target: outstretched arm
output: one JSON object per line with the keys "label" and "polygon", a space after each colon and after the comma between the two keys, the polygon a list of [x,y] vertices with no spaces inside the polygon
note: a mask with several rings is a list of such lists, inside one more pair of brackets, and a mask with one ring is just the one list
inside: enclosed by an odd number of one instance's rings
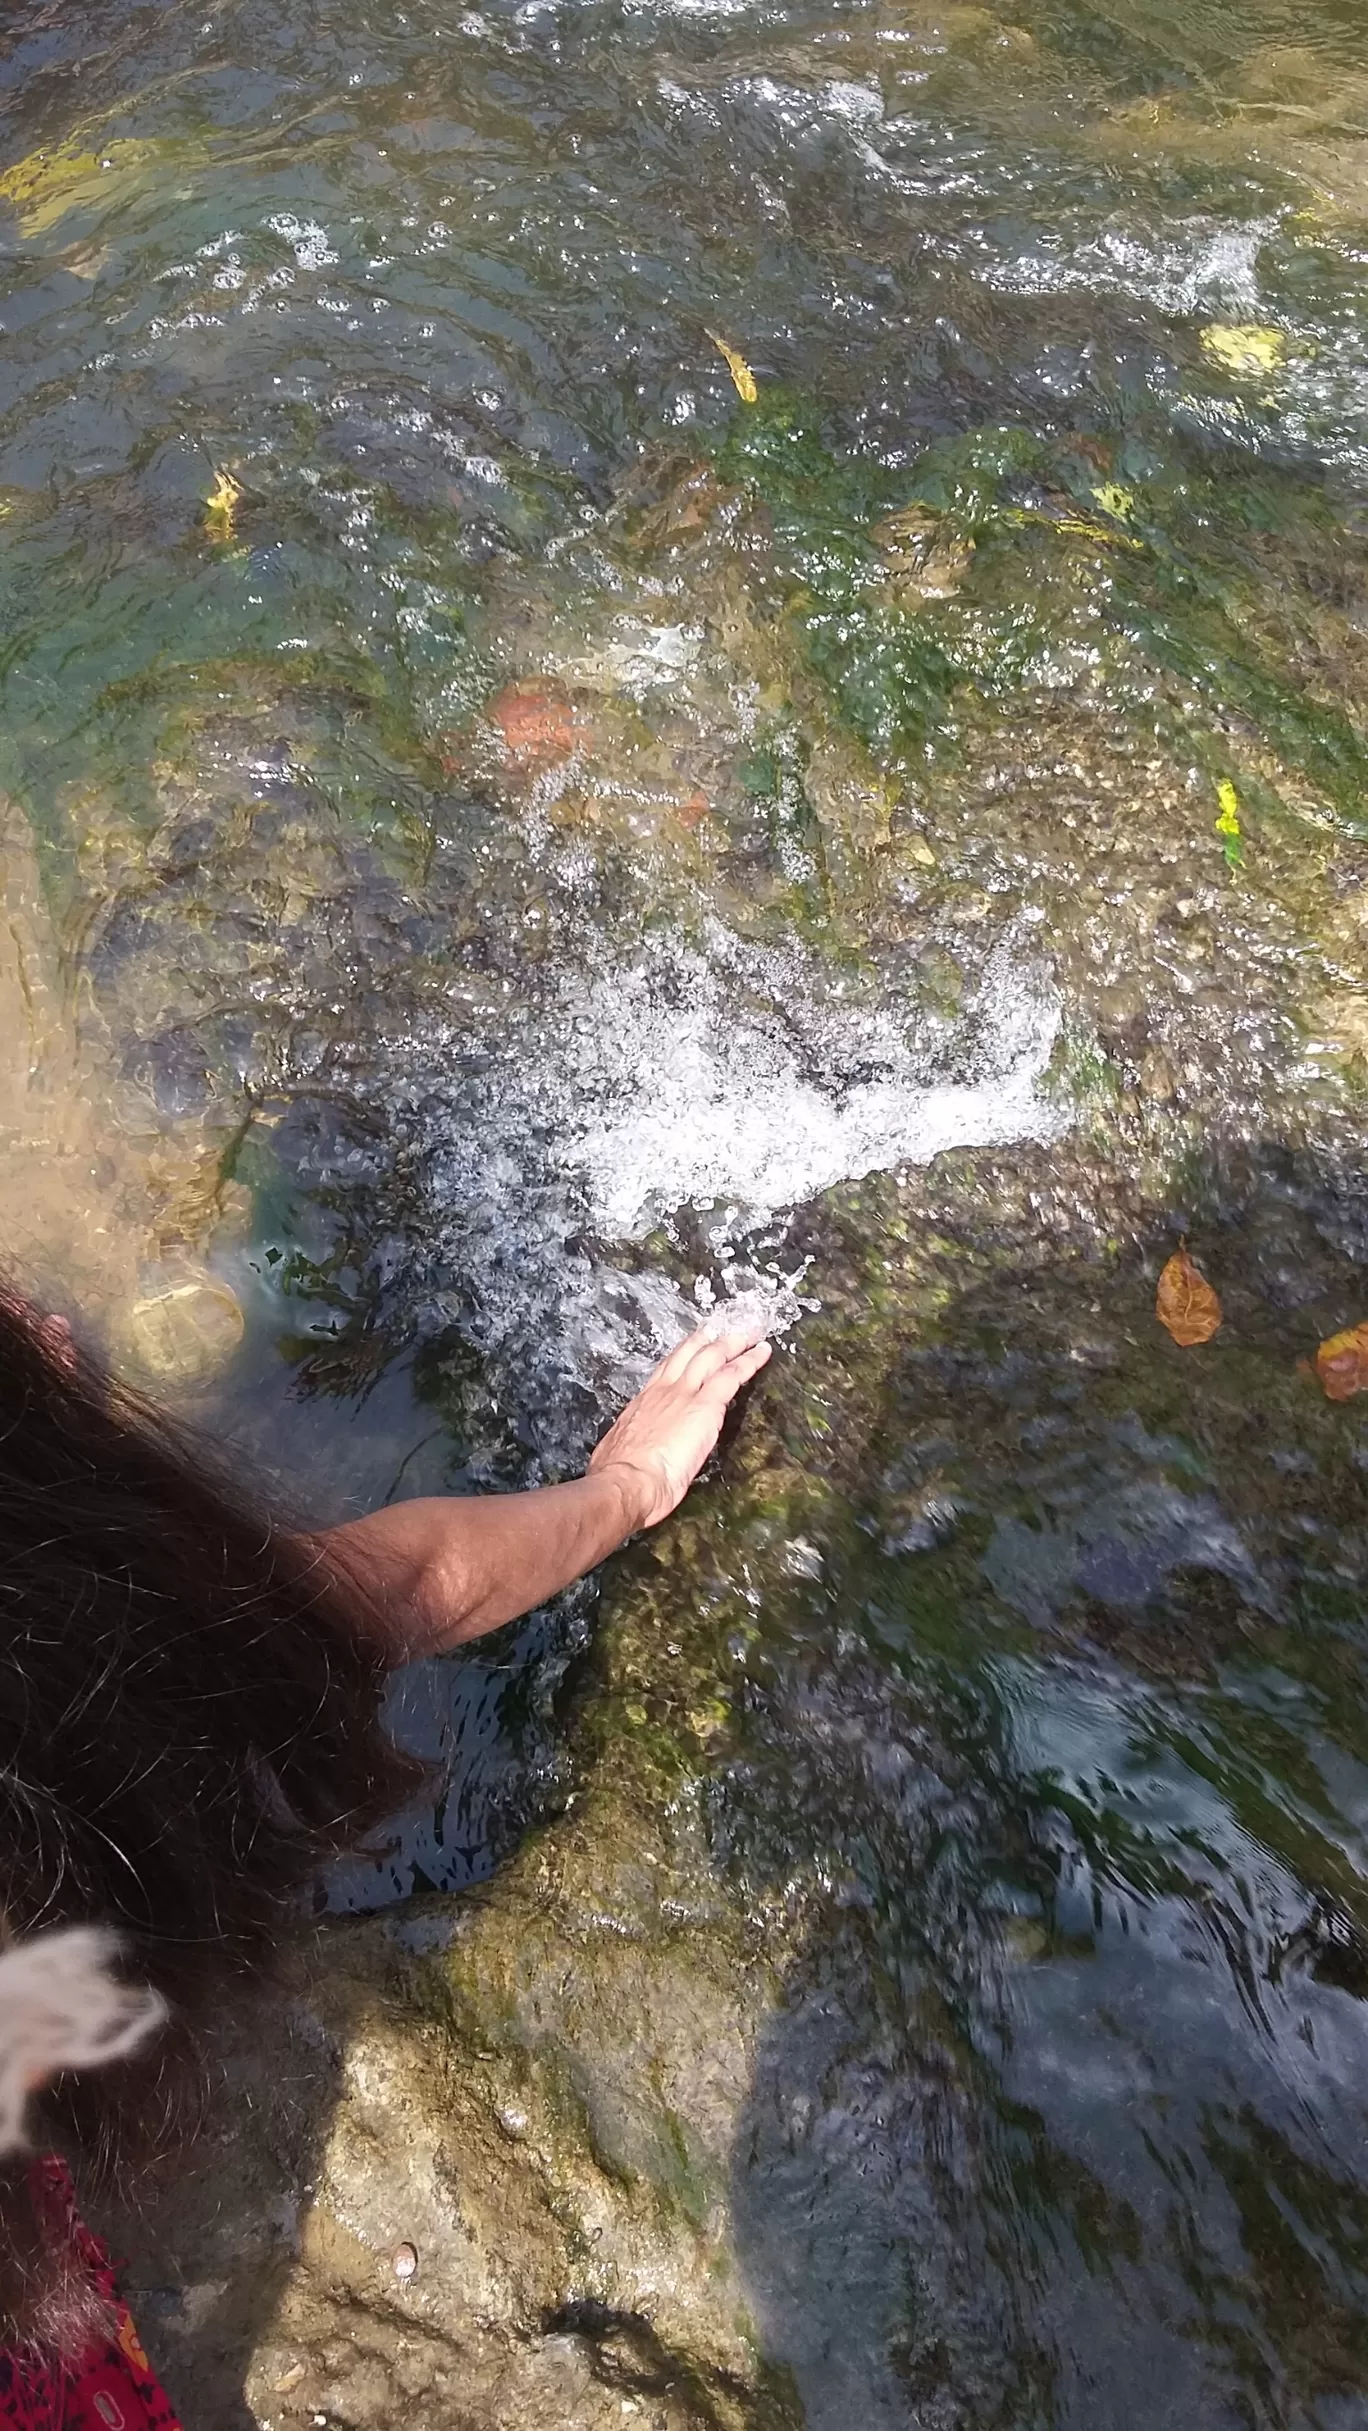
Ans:
{"label": "outstretched arm", "polygon": [[690,1336],[667,1357],[601,1440],[582,1479],[512,1495],[414,1499],[328,1531],[316,1540],[328,1559],[360,1585],[379,1616],[394,1662],[453,1648],[533,1608],[592,1568],[635,1533],[664,1519],[679,1504],[717,1441],[728,1405],[770,1356],[771,1346],[751,1329],[714,1338]]}

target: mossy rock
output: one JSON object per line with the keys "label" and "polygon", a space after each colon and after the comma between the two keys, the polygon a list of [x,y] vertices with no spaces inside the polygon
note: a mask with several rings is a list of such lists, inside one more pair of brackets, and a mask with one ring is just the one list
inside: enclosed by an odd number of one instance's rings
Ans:
{"label": "mossy rock", "polygon": [[[195,2176],[156,2204],[156,2239],[120,2223],[120,2241],[137,2243],[142,2326],[188,2419],[224,2421],[243,2382],[258,2422],[364,2421],[368,2431],[445,2431],[456,2420],[525,2431],[596,2431],[639,2411],[669,2431],[791,2431],[802,2419],[786,2377],[762,2357],[730,2231],[730,2171],[760,2033],[780,1991],[784,1917],[754,1909],[720,1878],[708,1842],[696,1729],[637,1719],[648,1635],[667,1628],[688,1712],[717,1681],[711,1630],[687,1631],[688,1574],[668,1569],[624,1592],[600,1642],[598,1694],[582,1708],[586,1782],[554,1829],[529,1841],[492,1887],[464,1903],[421,1900],[391,1919],[327,1923],[289,1954],[289,2004],[268,1999],[225,2059],[242,2114],[198,2155]],[[419,2255],[412,2280],[396,2277],[391,2256],[403,2244]]]}

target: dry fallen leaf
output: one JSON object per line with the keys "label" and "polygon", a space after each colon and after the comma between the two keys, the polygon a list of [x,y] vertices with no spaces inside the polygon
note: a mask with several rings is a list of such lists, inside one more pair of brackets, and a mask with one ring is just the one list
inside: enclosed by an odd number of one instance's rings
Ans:
{"label": "dry fallen leaf", "polygon": [[1212,324],[1202,332],[1200,341],[1204,351],[1225,369],[1237,375],[1266,375],[1280,368],[1286,359],[1288,339],[1280,330],[1255,324],[1224,325]]}
{"label": "dry fallen leaf", "polygon": [[206,502],[205,519],[206,530],[212,538],[225,541],[233,538],[235,511],[242,495],[241,487],[228,472],[217,470],[214,488]]}
{"label": "dry fallen leaf", "polygon": [[565,760],[574,751],[576,738],[573,708],[564,686],[551,679],[534,679],[508,684],[488,705],[486,713],[500,735],[505,759],[519,769],[532,770]]}
{"label": "dry fallen leaf", "polygon": [[1316,1374],[1327,1397],[1337,1401],[1346,1400],[1368,1387],[1368,1322],[1340,1332],[1320,1343],[1315,1357]]}
{"label": "dry fallen leaf", "polygon": [[754,374],[744,357],[715,332],[709,329],[706,333],[726,362],[734,385],[743,403],[753,406],[758,400],[758,389]]}
{"label": "dry fallen leaf", "polygon": [[1222,1308],[1217,1294],[1195,1265],[1183,1244],[1170,1258],[1160,1274],[1156,1298],[1156,1316],[1181,1347],[1193,1347],[1209,1341],[1222,1324]]}

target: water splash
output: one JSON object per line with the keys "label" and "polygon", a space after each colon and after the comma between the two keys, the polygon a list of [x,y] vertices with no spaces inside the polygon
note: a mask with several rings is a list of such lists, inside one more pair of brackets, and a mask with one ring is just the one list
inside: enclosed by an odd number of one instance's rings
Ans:
{"label": "water splash", "polygon": [[[407,1170],[421,1179],[420,1253],[429,1264],[431,1323],[458,1322],[550,1464],[579,1459],[605,1408],[637,1387],[655,1359],[699,1319],[700,1299],[780,1287],[787,1212],[833,1184],[959,1146],[1057,1136],[1064,1119],[1040,1087],[1058,1029],[1059,1001],[1018,933],[1007,932],[986,956],[963,1014],[953,1023],[930,1018],[896,982],[836,975],[807,947],[747,942],[712,920],[700,942],[650,933],[630,960],[560,970],[539,1006],[524,1009],[500,1035],[407,1035],[391,1054],[387,1076]],[[695,1267],[692,1278],[626,1253],[662,1231]]]}

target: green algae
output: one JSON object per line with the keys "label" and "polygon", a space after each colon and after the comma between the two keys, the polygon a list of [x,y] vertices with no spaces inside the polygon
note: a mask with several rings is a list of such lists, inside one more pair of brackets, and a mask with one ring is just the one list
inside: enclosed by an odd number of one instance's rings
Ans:
{"label": "green algae", "polygon": [[104,212],[127,206],[153,178],[155,172],[167,166],[177,170],[196,163],[192,146],[113,136],[92,150],[79,137],[33,154],[0,174],[0,200],[15,211],[23,238],[30,240],[48,235],[70,212]]}
{"label": "green algae", "polygon": [[[953,749],[962,717],[1075,669],[1083,677],[1083,646],[1102,653],[1115,710],[1152,721],[1155,674],[1179,680],[1170,697],[1171,734],[1217,777],[1225,772],[1232,728],[1315,792],[1347,834],[1362,834],[1360,806],[1368,770],[1353,686],[1359,669],[1305,582],[1311,550],[1351,538],[1321,487],[1265,468],[1230,467],[1224,474],[1126,442],[1056,439],[1004,425],[932,443],[902,478],[838,445],[810,403],[770,389],[757,408],[739,418],[715,458],[721,476],[750,484],[772,522],[779,580],[810,665],[828,688],[834,709],[879,758],[907,768],[928,748]],[[974,550],[959,596],[900,608],[878,584],[876,537],[880,517],[919,504],[942,520],[947,534]],[[1123,485],[1100,476],[1098,462],[1137,467]],[[1299,805],[1274,778],[1266,790],[1291,815]],[[1301,673],[1311,647],[1319,654],[1311,682]]]}

